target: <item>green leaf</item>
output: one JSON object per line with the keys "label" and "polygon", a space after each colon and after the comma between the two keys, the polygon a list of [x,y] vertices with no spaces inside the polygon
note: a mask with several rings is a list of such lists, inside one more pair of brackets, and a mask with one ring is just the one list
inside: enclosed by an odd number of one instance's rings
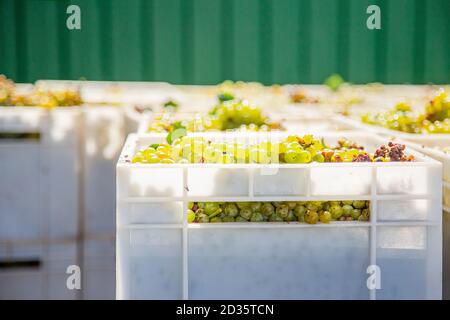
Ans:
{"label": "green leaf", "polygon": [[233,94],[229,92],[223,92],[219,94],[218,95],[217,97],[220,102],[231,101],[229,100],[234,100],[235,98]]}
{"label": "green leaf", "polygon": [[177,139],[187,135],[187,131],[186,128],[182,127],[175,129],[168,134],[166,138],[166,141],[170,144],[171,144]]}
{"label": "green leaf", "polygon": [[154,149],[157,149],[159,146],[159,144],[151,144],[150,147]]}

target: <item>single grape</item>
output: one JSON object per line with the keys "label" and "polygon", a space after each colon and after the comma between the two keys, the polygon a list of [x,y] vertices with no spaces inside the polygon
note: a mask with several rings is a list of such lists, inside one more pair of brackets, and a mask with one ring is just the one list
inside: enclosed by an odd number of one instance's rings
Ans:
{"label": "single grape", "polygon": [[320,222],[325,223],[329,223],[331,221],[332,217],[331,213],[328,211],[323,211],[319,214],[319,218]]}
{"label": "single grape", "polygon": [[224,207],[224,211],[225,215],[229,216],[234,218],[234,217],[238,216],[239,212],[239,211],[237,207],[234,203],[226,203]]}
{"label": "single grape", "polygon": [[223,211],[222,210],[219,205],[215,202],[206,202],[204,207],[204,211],[210,218],[219,214]]}
{"label": "single grape", "polygon": [[269,217],[269,221],[272,222],[282,222],[284,221],[282,217],[280,216],[275,212],[276,213],[274,213]]}
{"label": "single grape", "polygon": [[235,222],[248,222],[248,219],[243,218],[245,217],[239,216],[235,218]]}
{"label": "single grape", "polygon": [[250,204],[250,202],[236,202],[236,206],[237,205],[239,209],[248,208],[249,208]]}
{"label": "single grape", "polygon": [[301,151],[298,155],[298,163],[307,163],[311,162],[312,158],[311,154],[307,151]]}
{"label": "single grape", "polygon": [[286,205],[284,204],[276,208],[276,212],[280,217],[285,218],[288,216],[289,212],[289,207]]}
{"label": "single grape", "polygon": [[275,209],[273,205],[269,202],[265,202],[261,207],[261,212],[264,216],[269,217],[275,212]]}
{"label": "single grape", "polygon": [[195,212],[190,209],[188,209],[188,212],[187,217],[188,223],[191,223],[195,221],[196,217],[196,216]]}
{"label": "single grape", "polygon": [[294,213],[293,210],[290,210],[288,216],[284,219],[289,222],[296,221],[297,221],[297,218]]}
{"label": "single grape", "polygon": [[261,210],[262,203],[260,202],[251,202],[250,204],[250,208],[252,211],[253,212],[260,212]]}
{"label": "single grape", "polygon": [[210,219],[210,223],[218,223],[223,222],[221,218],[219,217],[214,217]]}
{"label": "single grape", "polygon": [[222,221],[225,222],[235,222],[235,218],[230,216],[226,216],[222,218]]}
{"label": "single grape", "polygon": [[341,218],[344,212],[342,207],[338,205],[332,205],[330,208],[330,213],[332,214],[332,218],[335,220],[337,220]]}
{"label": "single grape", "polygon": [[209,219],[207,215],[203,213],[198,213],[197,211],[196,220],[197,222],[202,223],[208,223],[209,221]]}
{"label": "single grape", "polygon": [[298,204],[297,205],[294,209],[294,213],[297,218],[301,218],[303,219],[304,217],[305,212],[306,214],[306,210],[305,206]]}
{"label": "single grape", "polygon": [[353,201],[353,207],[357,209],[362,209],[366,207],[366,201],[362,200],[355,200],[357,201]]}
{"label": "single grape", "polygon": [[305,214],[304,221],[309,224],[316,224],[318,222],[319,218],[319,216],[317,212],[313,211],[307,210]]}
{"label": "single grape", "polygon": [[354,209],[351,205],[343,205],[342,207],[344,217],[345,216],[351,216]]}
{"label": "single grape", "polygon": [[361,210],[359,209],[353,209],[351,215],[351,216],[354,220],[358,220],[361,215]]}
{"label": "single grape", "polygon": [[242,208],[239,213],[243,218],[247,219],[247,220],[251,218],[252,214],[252,210],[248,207],[244,208]]}
{"label": "single grape", "polygon": [[264,220],[264,218],[260,212],[254,212],[251,217],[250,220],[252,222],[263,222]]}

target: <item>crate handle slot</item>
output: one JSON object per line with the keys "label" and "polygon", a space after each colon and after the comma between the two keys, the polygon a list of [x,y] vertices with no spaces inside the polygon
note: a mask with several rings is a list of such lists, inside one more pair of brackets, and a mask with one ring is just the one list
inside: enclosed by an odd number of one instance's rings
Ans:
{"label": "crate handle slot", "polygon": [[34,269],[38,269],[41,265],[41,260],[39,259],[26,259],[16,260],[7,259],[3,260],[0,260],[0,270],[17,269],[21,268]]}
{"label": "crate handle slot", "polygon": [[0,132],[0,141],[5,140],[23,140],[40,141],[42,135],[38,132]]}

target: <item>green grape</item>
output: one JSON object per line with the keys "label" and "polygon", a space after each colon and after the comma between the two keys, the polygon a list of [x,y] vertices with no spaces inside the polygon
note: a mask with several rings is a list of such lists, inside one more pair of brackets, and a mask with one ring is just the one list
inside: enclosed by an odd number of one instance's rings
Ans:
{"label": "green grape", "polygon": [[254,212],[251,217],[250,220],[252,222],[263,222],[264,220],[264,219],[263,215],[259,212]]}
{"label": "green grape", "polygon": [[264,216],[269,217],[275,212],[275,208],[274,207],[271,203],[267,202],[261,206],[261,212]]}
{"label": "green grape", "polygon": [[282,217],[280,216],[275,212],[276,213],[274,213],[269,217],[269,221],[272,222],[282,222],[284,221]]}
{"label": "green grape", "polygon": [[289,222],[296,221],[297,219],[297,218],[294,213],[293,210],[290,210],[288,214],[288,215],[285,220]]}
{"label": "green grape", "polygon": [[219,217],[214,217],[210,219],[210,223],[218,223],[223,222],[221,218]]}
{"label": "green grape", "polygon": [[284,156],[284,159],[286,163],[298,163],[299,161],[299,154],[292,150],[290,150],[286,152]]}
{"label": "green grape", "polygon": [[288,206],[283,204],[276,208],[276,212],[280,217],[285,218],[288,216],[289,212],[289,208]]}
{"label": "green grape", "polygon": [[318,222],[319,218],[319,216],[317,212],[313,211],[307,210],[305,214],[304,221],[309,224],[316,224]]}
{"label": "green grape", "polygon": [[355,209],[350,205],[345,205],[343,206],[342,207],[343,211],[343,215],[346,216],[352,216],[352,211]]}
{"label": "green grape", "polygon": [[261,210],[262,203],[260,202],[251,202],[250,204],[250,208],[252,211],[253,212],[260,212]]}
{"label": "green grape", "polygon": [[306,210],[305,206],[298,204],[294,209],[294,213],[298,218],[302,218],[303,219],[304,217],[305,212],[306,214]]}
{"label": "green grape", "polygon": [[205,214],[207,214],[210,218],[215,216],[221,213],[222,211],[222,210],[218,204],[214,202],[207,202],[206,204],[205,202],[204,210]]}
{"label": "green grape", "polygon": [[330,208],[330,213],[332,214],[332,218],[335,220],[337,220],[341,218],[344,212],[342,207],[338,205],[332,205]]}
{"label": "green grape", "polygon": [[248,222],[248,219],[243,218],[245,217],[239,216],[235,218],[235,222]]}
{"label": "green grape", "polygon": [[252,214],[252,210],[248,207],[244,208],[242,208],[239,213],[243,218],[247,219],[247,220],[251,218]]}
{"label": "green grape", "polygon": [[312,161],[321,163],[325,162],[325,157],[320,153],[318,153],[314,155],[312,159]]}
{"label": "green grape", "polygon": [[365,221],[369,221],[370,217],[370,213],[369,209],[363,209],[362,212],[361,216],[363,216],[364,220]]}
{"label": "green grape", "polygon": [[361,201],[357,200],[355,201],[353,201],[353,207],[357,209],[362,209],[366,207],[366,201],[362,200]]}
{"label": "green grape", "polygon": [[237,207],[234,203],[226,203],[224,207],[224,212],[226,216],[233,217],[233,218],[239,215],[239,211]]}
{"label": "green grape", "polygon": [[237,205],[239,209],[249,208],[250,204],[250,202],[236,202],[236,206]]}
{"label": "green grape", "polygon": [[195,203],[193,202],[188,202],[188,209],[191,209],[192,210],[194,206]]}
{"label": "green grape", "polygon": [[351,216],[354,220],[358,220],[361,215],[361,210],[359,209],[353,209],[351,215]]}
{"label": "green grape", "polygon": [[344,205],[348,205],[352,206],[353,205],[353,201],[351,199],[350,201],[346,200],[348,201],[342,201],[343,206]]}
{"label": "green grape", "polygon": [[226,216],[222,218],[222,221],[225,222],[235,222],[235,218],[230,216]]}
{"label": "green grape", "polygon": [[297,205],[297,203],[295,202],[289,202],[285,203],[287,204],[289,209],[291,210],[295,208]]}
{"label": "green grape", "polygon": [[329,223],[331,221],[332,217],[331,213],[328,211],[323,211],[319,214],[319,218],[320,222],[325,223]]}
{"label": "green grape", "polygon": [[320,208],[319,207],[316,202],[311,201],[306,204],[306,209],[312,211],[319,211]]}
{"label": "green grape", "polygon": [[196,216],[195,212],[190,209],[188,209],[188,212],[187,217],[188,223],[191,223],[195,221],[196,217]]}
{"label": "green grape", "polygon": [[307,151],[301,151],[298,155],[298,163],[307,163],[311,162],[312,158],[311,154]]}

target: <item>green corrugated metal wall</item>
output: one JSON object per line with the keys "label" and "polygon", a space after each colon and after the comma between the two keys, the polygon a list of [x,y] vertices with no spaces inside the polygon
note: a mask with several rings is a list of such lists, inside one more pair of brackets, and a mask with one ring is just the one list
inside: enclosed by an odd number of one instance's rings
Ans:
{"label": "green corrugated metal wall", "polygon": [[[163,80],[175,83],[212,84],[227,79],[260,81],[264,83],[321,83],[325,77],[334,72],[340,73],[347,79],[356,83],[379,81],[389,83],[450,83],[450,0],[191,0],[0,0],[0,71],[17,81],[26,82],[42,78],[59,79],[118,80]],[[371,4],[379,5],[382,12],[382,30],[367,30],[366,25],[366,7]],[[81,9],[82,30],[69,31],[65,26],[67,16],[66,9],[69,4],[78,4]]]}

